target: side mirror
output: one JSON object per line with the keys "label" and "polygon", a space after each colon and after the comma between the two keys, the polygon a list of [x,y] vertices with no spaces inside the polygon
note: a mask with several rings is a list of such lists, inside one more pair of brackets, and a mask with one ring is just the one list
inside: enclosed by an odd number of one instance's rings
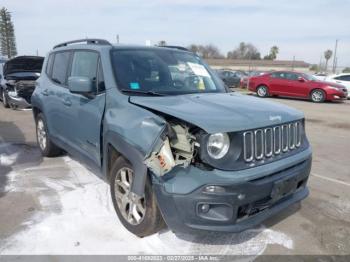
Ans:
{"label": "side mirror", "polygon": [[90,78],[86,77],[73,76],[68,78],[68,87],[70,91],[70,92],[74,93],[81,94],[85,95],[90,93],[95,92],[95,87],[92,80]]}
{"label": "side mirror", "polygon": [[301,82],[305,82],[305,79],[302,77],[298,77],[298,81]]}

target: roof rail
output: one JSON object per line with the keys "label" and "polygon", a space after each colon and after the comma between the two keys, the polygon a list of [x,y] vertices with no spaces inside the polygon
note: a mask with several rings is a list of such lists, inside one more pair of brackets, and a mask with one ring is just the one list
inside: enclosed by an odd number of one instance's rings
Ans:
{"label": "roof rail", "polygon": [[180,46],[165,45],[160,46],[158,47],[171,48],[185,51],[190,51],[190,50],[184,47]]}
{"label": "roof rail", "polygon": [[53,49],[66,46],[70,44],[81,43],[87,42],[85,43],[88,44],[105,45],[112,45],[111,43],[106,40],[102,39],[91,39],[85,38],[87,39],[81,39],[75,40],[64,42],[54,46]]}

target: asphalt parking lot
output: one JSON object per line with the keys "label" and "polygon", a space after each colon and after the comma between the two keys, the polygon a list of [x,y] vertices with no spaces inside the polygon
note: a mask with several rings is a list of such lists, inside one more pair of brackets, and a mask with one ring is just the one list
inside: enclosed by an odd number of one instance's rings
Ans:
{"label": "asphalt parking lot", "polygon": [[236,255],[283,254],[350,254],[350,100],[340,103],[332,103],[316,104],[306,101],[277,98],[268,98],[270,100],[291,106],[304,111],[308,136],[314,151],[312,172],[308,183],[310,191],[309,197],[300,204],[295,205],[256,228],[237,234],[224,234],[212,233],[198,236],[178,234],[165,230],[155,235],[141,239],[137,238],[124,229],[114,212],[109,196],[109,186],[75,159],[67,155],[58,158],[42,159],[36,146],[34,128],[31,111],[13,111],[0,106],[0,254],[183,254],[232,254]]}

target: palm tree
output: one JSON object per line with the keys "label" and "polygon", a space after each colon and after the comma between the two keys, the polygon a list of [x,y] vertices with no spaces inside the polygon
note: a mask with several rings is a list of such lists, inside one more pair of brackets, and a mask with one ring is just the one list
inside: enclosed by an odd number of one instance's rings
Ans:
{"label": "palm tree", "polygon": [[333,53],[332,51],[328,49],[328,51],[327,49],[324,53],[325,60],[326,59],[325,70],[327,73],[328,66],[328,62],[330,58],[331,58]]}

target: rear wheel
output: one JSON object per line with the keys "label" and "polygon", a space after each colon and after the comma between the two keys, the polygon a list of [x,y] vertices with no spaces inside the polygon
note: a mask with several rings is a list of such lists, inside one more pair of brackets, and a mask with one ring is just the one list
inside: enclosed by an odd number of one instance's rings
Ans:
{"label": "rear wheel", "polygon": [[320,89],[316,89],[312,91],[310,97],[312,102],[319,103],[321,103],[325,101],[326,96],[324,91]]}
{"label": "rear wheel", "polygon": [[258,86],[256,90],[257,95],[260,97],[266,97],[270,94],[268,94],[268,90],[267,86],[263,85],[259,86]]}
{"label": "rear wheel", "polygon": [[39,113],[36,118],[36,128],[37,142],[39,146],[41,152],[43,156],[48,157],[52,157],[60,155],[61,151],[61,149],[56,146],[51,140],[49,135],[48,130],[45,119],[42,113]]}
{"label": "rear wheel", "polygon": [[5,108],[9,108],[9,106],[5,92],[5,90],[2,90],[2,99],[3,105]]}
{"label": "rear wheel", "polygon": [[127,162],[123,157],[119,157],[114,164],[112,168],[110,181],[111,195],[114,207],[119,218],[123,225],[132,233],[140,237],[148,236],[157,232],[165,226],[165,224],[157,204],[155,195],[153,191],[149,177],[147,178],[144,197],[140,198],[131,192],[131,187],[133,179],[135,179],[133,169],[130,163]]}

